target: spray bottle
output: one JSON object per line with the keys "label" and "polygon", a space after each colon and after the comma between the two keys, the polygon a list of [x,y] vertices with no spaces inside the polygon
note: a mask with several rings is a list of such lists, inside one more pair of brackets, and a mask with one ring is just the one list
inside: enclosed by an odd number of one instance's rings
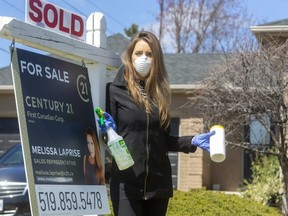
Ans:
{"label": "spray bottle", "polygon": [[[114,158],[119,169],[120,170],[124,170],[130,167],[134,164],[134,162],[128,149],[122,137],[116,133],[112,127],[109,127],[107,130],[108,140],[107,144]],[[95,109],[95,111],[98,116],[100,121],[100,125],[104,125],[104,120],[105,116],[103,115],[103,111],[99,107]]]}

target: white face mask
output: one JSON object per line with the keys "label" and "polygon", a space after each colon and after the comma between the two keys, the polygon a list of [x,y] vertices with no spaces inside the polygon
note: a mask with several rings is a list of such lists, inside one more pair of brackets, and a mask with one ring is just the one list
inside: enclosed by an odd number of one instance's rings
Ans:
{"label": "white face mask", "polygon": [[133,65],[134,65],[135,70],[137,71],[140,76],[145,77],[148,75],[151,67],[151,62],[148,57],[147,57],[143,55],[143,56],[140,57],[135,60]]}

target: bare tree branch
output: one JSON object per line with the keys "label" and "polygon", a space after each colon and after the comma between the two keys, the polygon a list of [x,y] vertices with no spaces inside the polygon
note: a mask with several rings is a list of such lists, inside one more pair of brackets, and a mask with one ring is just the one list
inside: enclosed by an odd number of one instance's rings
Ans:
{"label": "bare tree branch", "polygon": [[[228,136],[233,137],[233,140],[229,139],[228,144],[235,147],[239,147],[260,153],[277,155],[282,169],[284,182],[285,200],[288,198],[288,160],[287,153],[288,141],[287,137],[288,117],[287,113],[288,111],[288,93],[287,89],[288,81],[288,42],[282,44],[274,43],[267,43],[260,47],[250,46],[245,46],[247,49],[230,54],[223,55],[223,63],[214,67],[211,71],[211,76],[201,83],[202,89],[194,93],[195,97],[190,100],[188,106],[199,106],[203,112],[205,126],[208,128],[212,125],[217,124],[222,124],[226,129]],[[264,137],[256,143],[251,143],[251,127],[250,130],[250,138],[249,134],[245,137],[245,128],[249,127],[256,122],[269,134],[272,146],[267,145],[267,138]],[[284,209],[285,214],[287,215],[288,209]],[[285,202],[283,206],[287,206]]]}
{"label": "bare tree branch", "polygon": [[160,38],[162,39],[164,32],[169,34],[169,36],[173,39],[176,53],[188,53],[211,52],[219,52],[224,46],[226,50],[233,48],[236,42],[244,35],[248,34],[252,35],[246,23],[248,19],[251,25],[252,20],[252,16],[248,16],[246,8],[242,6],[243,2],[240,0],[158,0],[160,12],[157,18],[160,22],[159,33]]}

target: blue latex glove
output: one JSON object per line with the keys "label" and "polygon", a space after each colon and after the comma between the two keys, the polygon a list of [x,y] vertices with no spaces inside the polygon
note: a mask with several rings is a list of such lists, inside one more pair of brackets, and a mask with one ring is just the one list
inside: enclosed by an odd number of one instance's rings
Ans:
{"label": "blue latex glove", "polygon": [[103,112],[103,114],[105,118],[103,118],[104,122],[104,124],[102,125],[100,124],[100,120],[98,117],[97,122],[101,133],[106,133],[108,128],[111,127],[116,131],[116,125],[112,117],[109,113],[105,112]]}
{"label": "blue latex glove", "polygon": [[215,133],[214,129],[213,131],[206,133],[197,135],[192,138],[191,144],[196,146],[206,151],[210,152],[210,137],[215,134]]}

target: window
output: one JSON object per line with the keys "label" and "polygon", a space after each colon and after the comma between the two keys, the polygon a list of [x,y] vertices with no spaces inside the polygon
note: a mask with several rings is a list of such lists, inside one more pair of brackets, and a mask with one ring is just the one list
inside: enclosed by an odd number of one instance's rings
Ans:
{"label": "window", "polygon": [[18,119],[16,118],[0,118],[0,134],[19,134],[19,132]]}
{"label": "window", "polygon": [[16,143],[20,143],[20,136],[19,132],[18,119],[16,118],[0,118],[0,155],[2,155],[5,151],[11,147]]}
{"label": "window", "polygon": [[[263,125],[261,122],[262,122],[269,128],[274,132],[274,128],[270,118],[267,114],[263,113],[261,114],[257,113],[257,119],[255,115],[250,115],[250,122],[244,129],[244,137],[246,138],[243,140],[253,146],[250,147],[253,147],[264,146],[268,147],[272,145],[272,141],[271,136],[269,132]],[[252,163],[255,159],[255,152],[247,150],[245,150],[244,153],[244,171],[243,175],[244,179],[251,179],[252,173],[251,166],[252,168]]]}
{"label": "window", "polygon": [[271,143],[271,137],[269,132],[264,126],[264,125],[268,127],[268,128],[272,128],[271,127],[270,117],[266,114],[265,113],[261,114],[257,114],[257,118],[255,115],[251,115],[250,118],[250,122],[249,129],[250,127],[249,134],[249,141],[251,145],[270,145]]}
{"label": "window", "polygon": [[[169,152],[169,154],[168,154],[171,165],[172,175],[172,179],[173,189],[177,189],[178,181],[178,152]],[[170,135],[173,136],[179,136],[179,131],[180,119],[178,118],[171,118],[170,123]]]}
{"label": "window", "polygon": [[179,129],[180,119],[178,118],[171,118],[170,123],[170,135],[173,136],[179,136]]}

